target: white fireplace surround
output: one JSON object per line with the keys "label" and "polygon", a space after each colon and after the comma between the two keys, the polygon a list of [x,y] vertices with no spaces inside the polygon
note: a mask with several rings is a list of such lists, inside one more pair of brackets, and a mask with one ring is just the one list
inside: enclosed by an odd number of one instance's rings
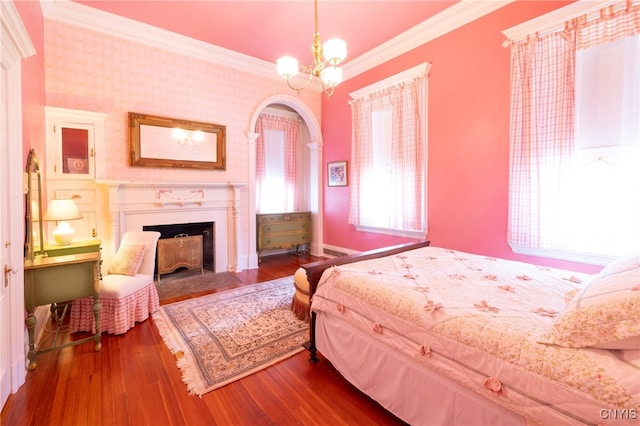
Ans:
{"label": "white fireplace surround", "polygon": [[240,211],[239,190],[249,185],[245,183],[194,183],[172,182],[149,182],[139,183],[116,181],[99,181],[108,188],[108,201],[112,222],[112,234],[115,241],[120,241],[126,231],[141,231],[144,226],[199,222],[214,222],[215,272],[238,271],[238,261],[239,257],[238,238],[240,227]]}

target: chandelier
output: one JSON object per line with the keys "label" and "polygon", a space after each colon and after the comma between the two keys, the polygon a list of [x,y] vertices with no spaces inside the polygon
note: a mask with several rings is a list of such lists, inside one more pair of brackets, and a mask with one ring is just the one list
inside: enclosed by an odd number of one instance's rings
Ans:
{"label": "chandelier", "polygon": [[305,88],[315,79],[327,96],[331,96],[335,88],[343,79],[342,69],[336,66],[345,59],[347,52],[346,42],[337,38],[326,41],[323,46],[320,41],[320,36],[318,30],[318,1],[314,0],[315,32],[311,48],[314,60],[314,64],[310,66],[302,66],[302,72],[309,74],[309,78],[305,84],[299,87],[294,86],[291,81],[299,71],[298,60],[290,56],[286,56],[282,57],[277,60],[277,71],[279,75],[285,78],[289,87],[298,93]]}

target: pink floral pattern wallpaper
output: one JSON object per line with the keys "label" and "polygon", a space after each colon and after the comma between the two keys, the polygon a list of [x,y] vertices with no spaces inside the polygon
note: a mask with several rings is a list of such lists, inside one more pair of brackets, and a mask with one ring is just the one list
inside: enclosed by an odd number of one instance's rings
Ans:
{"label": "pink floral pattern wallpaper", "polygon": [[[278,94],[296,95],[320,118],[320,97],[318,93],[303,91],[299,96],[292,92],[273,70],[273,75],[258,76],[252,73],[230,68],[199,59],[55,21],[45,20],[44,30],[45,48],[45,77],[46,105],[58,107],[109,113],[106,128],[106,152],[101,154],[107,163],[106,179],[163,181],[248,182],[249,172],[247,160],[249,147],[247,135],[251,118],[259,104],[268,97]],[[128,111],[225,125],[227,129],[227,171],[191,170],[175,170],[163,168],[129,167],[127,115]]]}

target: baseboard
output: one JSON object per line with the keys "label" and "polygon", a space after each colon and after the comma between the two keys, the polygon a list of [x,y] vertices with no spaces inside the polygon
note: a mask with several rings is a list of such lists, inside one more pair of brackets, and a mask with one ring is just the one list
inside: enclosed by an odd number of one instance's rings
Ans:
{"label": "baseboard", "polygon": [[323,253],[325,256],[334,257],[339,257],[351,254],[358,253],[358,251],[345,248],[337,246],[329,245],[325,244],[323,248]]}

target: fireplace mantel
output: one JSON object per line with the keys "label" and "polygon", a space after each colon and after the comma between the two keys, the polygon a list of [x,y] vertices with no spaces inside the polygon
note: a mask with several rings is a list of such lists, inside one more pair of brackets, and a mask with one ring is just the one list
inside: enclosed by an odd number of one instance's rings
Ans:
{"label": "fireplace mantel", "polygon": [[215,234],[216,272],[238,271],[238,242],[240,210],[239,191],[248,186],[248,183],[170,182],[138,182],[111,180],[102,180],[97,182],[108,189],[108,203],[112,221],[112,235],[116,236],[116,241],[120,240],[126,231],[140,231],[144,225],[156,225],[211,221],[215,223]]}

